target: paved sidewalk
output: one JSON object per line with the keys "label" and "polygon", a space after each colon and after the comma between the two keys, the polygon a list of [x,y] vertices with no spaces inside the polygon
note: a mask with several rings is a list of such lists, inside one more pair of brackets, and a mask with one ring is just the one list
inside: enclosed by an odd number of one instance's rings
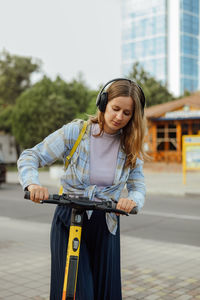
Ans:
{"label": "paved sidewalk", "polygon": [[[122,235],[121,240],[122,274],[123,300],[143,299],[150,300],[160,299],[175,300],[200,299],[200,251],[199,247],[181,245],[136,238]],[[49,299],[49,286],[50,264],[49,242],[50,224],[35,223],[1,217],[0,222],[1,231],[0,236],[0,299],[19,300],[27,299],[38,300],[45,300]]]}
{"label": "paved sidewalk", "polygon": [[169,300],[176,299],[184,300],[191,299],[200,299],[200,251],[199,247],[195,247],[189,246],[149,240],[145,240],[124,236],[122,238],[122,267],[123,289],[123,299],[148,299],[146,300],[163,299]]}

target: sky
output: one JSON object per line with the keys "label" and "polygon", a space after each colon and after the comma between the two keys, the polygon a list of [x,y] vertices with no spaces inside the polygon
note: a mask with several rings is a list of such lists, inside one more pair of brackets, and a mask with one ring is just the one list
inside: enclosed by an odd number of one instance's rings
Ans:
{"label": "sky", "polygon": [[[89,87],[96,89],[101,84],[105,83],[109,80],[120,76],[121,45],[120,0],[0,0],[0,51],[6,49],[9,53],[41,59],[42,63],[42,72],[54,80],[58,74],[67,81],[77,78],[79,73],[83,73],[83,77]],[[35,82],[41,78],[34,77]]]}

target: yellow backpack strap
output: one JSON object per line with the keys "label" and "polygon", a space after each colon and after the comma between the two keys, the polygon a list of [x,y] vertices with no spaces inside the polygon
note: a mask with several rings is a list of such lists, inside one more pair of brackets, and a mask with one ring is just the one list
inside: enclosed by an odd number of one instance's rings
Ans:
{"label": "yellow backpack strap", "polygon": [[67,168],[69,164],[70,160],[71,159],[79,144],[86,130],[87,124],[87,123],[85,120],[81,131],[71,151],[70,150],[70,154],[66,157],[65,166],[65,168]]}
{"label": "yellow backpack strap", "polygon": [[[86,130],[87,126],[87,121],[84,121],[84,123],[81,131],[73,147],[70,152],[70,153],[66,158],[65,164],[65,168],[66,170],[69,164],[70,160],[71,159],[79,144]],[[62,195],[63,191],[63,186],[60,186],[59,193],[59,195]]]}

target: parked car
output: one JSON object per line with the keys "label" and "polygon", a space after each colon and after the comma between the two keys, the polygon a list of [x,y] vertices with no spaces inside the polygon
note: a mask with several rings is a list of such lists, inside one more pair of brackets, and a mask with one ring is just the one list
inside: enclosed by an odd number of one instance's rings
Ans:
{"label": "parked car", "polygon": [[0,154],[0,184],[3,183],[7,182],[6,181],[6,164],[1,153]]}

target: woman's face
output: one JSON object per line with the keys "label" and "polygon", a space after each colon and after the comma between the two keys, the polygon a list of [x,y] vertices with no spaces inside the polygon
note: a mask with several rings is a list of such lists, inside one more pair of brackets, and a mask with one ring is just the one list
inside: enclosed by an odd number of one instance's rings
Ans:
{"label": "woman's face", "polygon": [[133,113],[133,101],[131,97],[121,96],[116,98],[115,98],[108,102],[104,115],[105,124],[104,125],[104,131],[109,134],[113,134],[117,132],[121,128],[125,127],[131,118]]}

